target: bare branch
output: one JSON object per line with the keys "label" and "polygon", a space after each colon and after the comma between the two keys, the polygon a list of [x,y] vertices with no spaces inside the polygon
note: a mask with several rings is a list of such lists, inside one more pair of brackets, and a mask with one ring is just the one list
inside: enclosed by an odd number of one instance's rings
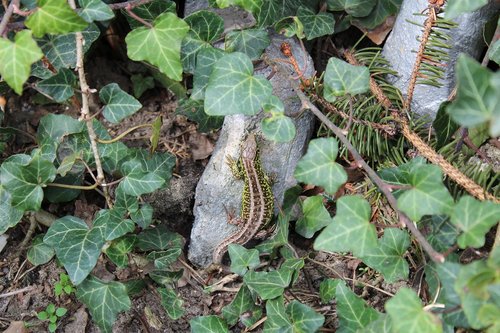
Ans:
{"label": "bare branch", "polygon": [[12,0],[12,1],[9,5],[0,23],[0,37],[3,36],[6,31],[7,25],[8,24],[13,13],[15,8],[19,7],[20,1],[21,0]]}

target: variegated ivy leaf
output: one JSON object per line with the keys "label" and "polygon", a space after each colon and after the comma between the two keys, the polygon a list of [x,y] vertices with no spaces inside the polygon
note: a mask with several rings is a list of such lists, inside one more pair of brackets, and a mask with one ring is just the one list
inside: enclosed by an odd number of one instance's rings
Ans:
{"label": "variegated ivy leaf", "polygon": [[357,332],[358,329],[361,329],[379,318],[380,313],[366,304],[364,300],[360,298],[348,288],[344,281],[340,281],[337,286],[336,290],[337,312],[339,320],[339,328],[338,333],[346,333]]}
{"label": "variegated ivy leaf", "polygon": [[[222,310],[222,314],[224,318],[229,325],[235,325],[240,319],[247,328],[252,325],[262,316],[262,309],[255,304],[254,300],[250,291],[244,284],[238,292],[230,304],[226,305]],[[251,314],[250,316],[242,315],[246,313]]]}
{"label": "variegated ivy leaf", "polygon": [[185,21],[191,28],[182,42],[181,51],[182,64],[185,72],[193,73],[195,69],[197,53],[204,49],[212,48],[210,43],[217,40],[224,30],[224,20],[215,13],[205,10],[200,10],[186,17]]}
{"label": "variegated ivy leaf", "polygon": [[364,17],[369,15],[378,1],[376,0],[327,0],[328,9],[332,11],[345,11],[354,17]]}
{"label": "variegated ivy leaf", "polygon": [[436,316],[429,312],[424,310],[420,300],[416,293],[412,290],[408,288],[401,288],[396,295],[386,302],[385,307],[386,310],[392,320],[394,332],[421,333],[421,332],[438,333],[444,332],[440,321]]}
{"label": "variegated ivy leaf", "polygon": [[23,89],[23,85],[29,77],[32,64],[42,58],[43,54],[31,35],[31,31],[27,30],[22,30],[16,34],[14,42],[0,36],[0,74],[2,78],[16,93],[20,95]]}
{"label": "variegated ivy leaf", "polygon": [[76,295],[79,300],[87,306],[94,322],[99,326],[103,333],[112,333],[112,326],[116,319],[118,313],[129,310],[131,305],[130,299],[127,293],[127,289],[124,284],[117,282],[104,282],[93,276],[92,275],[77,287]]}
{"label": "variegated ivy leaf", "polygon": [[214,315],[207,316],[201,316],[193,318],[189,321],[191,329],[191,333],[229,333],[227,325],[222,319]]}
{"label": "variegated ivy leaf", "polygon": [[339,187],[347,181],[347,175],[342,166],[335,162],[337,157],[338,149],[338,142],[333,138],[321,138],[310,141],[307,152],[297,164],[294,175],[297,180],[299,181],[324,187],[327,192],[333,194],[339,189]]}
{"label": "variegated ivy leaf", "polygon": [[101,252],[101,249],[105,242],[104,235],[102,227],[94,227],[90,229],[84,221],[74,216],[66,216],[57,220],[51,225],[44,238],[44,242],[55,249],[57,257],[64,266],[73,284],[78,285],[87,277],[94,267]]}
{"label": "variegated ivy leaf", "polygon": [[127,235],[118,239],[113,241],[110,246],[105,249],[105,253],[111,261],[121,268],[127,267],[129,258],[128,255],[134,248],[137,239],[135,235],[131,234],[132,235]]}
{"label": "variegated ivy leaf", "polygon": [[337,212],[333,220],[321,233],[315,240],[314,245],[314,250],[324,250],[334,252],[340,252],[351,251],[356,257],[361,257],[372,252],[377,246],[377,236],[375,226],[369,223],[371,210],[369,203],[364,198],[357,196],[343,196],[337,202]]}
{"label": "variegated ivy leaf", "polygon": [[81,7],[80,15],[84,20],[88,22],[97,21],[103,21],[113,19],[114,15],[113,11],[111,10],[109,6],[100,0],[78,0]]}
{"label": "variegated ivy leaf", "polygon": [[37,151],[33,157],[26,155],[13,155],[2,163],[0,169],[0,182],[5,189],[11,194],[11,202],[13,206],[22,211],[36,211],[40,209],[43,198],[43,192],[42,188],[55,179],[56,175],[56,170],[52,162],[45,159],[40,156],[40,151]]}
{"label": "variegated ivy leaf", "polygon": [[495,225],[500,221],[500,205],[487,201],[479,201],[469,196],[463,196],[455,206],[452,214],[451,215],[451,223],[458,227],[463,232],[458,238],[457,242],[460,248],[464,249],[468,247],[480,248],[480,247],[484,246],[486,233]]}
{"label": "variegated ivy leaf", "polygon": [[123,91],[116,83],[112,83],[105,86],[100,90],[99,95],[102,102],[106,104],[103,111],[103,114],[106,119],[112,123],[118,123],[125,118],[133,114],[141,108],[142,104],[132,96]]}
{"label": "variegated ivy leaf", "polygon": [[210,115],[226,115],[237,114],[254,115],[259,111],[263,103],[267,101],[271,95],[272,91],[272,87],[269,81],[262,77],[258,76],[253,76],[253,66],[251,60],[243,53],[237,52],[225,55],[216,62],[212,71],[205,94],[205,112]]}
{"label": "variegated ivy leaf", "polygon": [[270,43],[269,35],[267,31],[263,29],[247,29],[245,30],[231,31],[226,35],[225,44],[225,49],[227,53],[234,52],[241,52],[246,54],[251,60],[255,60],[259,58],[264,50]]}
{"label": "variegated ivy leaf", "polygon": [[41,37],[46,34],[63,34],[71,32],[81,31],[87,27],[88,23],[73,11],[66,0],[39,0],[37,9],[24,21],[26,26],[32,30],[34,36]]}
{"label": "variegated ivy leaf", "polygon": [[325,99],[332,102],[338,97],[348,94],[352,95],[361,94],[369,91],[369,84],[370,74],[368,68],[363,66],[354,66],[342,60],[333,57],[329,59],[325,73],[324,84],[325,85],[324,94]]}
{"label": "variegated ivy leaf", "polygon": [[175,14],[167,12],[157,17],[154,22],[152,28],[144,27],[140,27],[135,29],[128,34],[125,40],[127,45],[127,53],[130,59],[137,61],[144,60],[159,68],[159,70],[173,80],[180,81],[182,78],[182,66],[180,56],[181,41],[189,30],[189,26],[182,19],[178,18]]}
{"label": "variegated ivy leaf", "polygon": [[55,101],[60,103],[65,101],[74,95],[74,86],[76,82],[76,77],[71,70],[65,68],[61,68],[58,73],[46,79],[39,81],[36,85],[40,91],[53,98]]}
{"label": "variegated ivy leaf", "polygon": [[307,40],[309,40],[326,35],[333,34],[334,30],[335,21],[333,16],[331,13],[323,12],[317,14],[309,8],[304,6],[300,6],[297,12],[298,19],[302,22],[304,30]]}

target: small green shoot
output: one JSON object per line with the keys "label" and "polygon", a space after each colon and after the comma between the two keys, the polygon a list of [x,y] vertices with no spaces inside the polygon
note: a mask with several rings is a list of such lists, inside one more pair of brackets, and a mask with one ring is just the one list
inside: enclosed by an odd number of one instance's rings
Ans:
{"label": "small green shoot", "polygon": [[57,327],[57,323],[58,319],[62,317],[67,313],[67,309],[62,307],[55,308],[57,307],[52,303],[47,306],[45,310],[42,311],[37,314],[38,319],[42,321],[48,321],[48,328],[49,332],[55,332]]}
{"label": "small green shoot", "polygon": [[54,287],[54,292],[56,296],[60,296],[64,293],[68,295],[75,292],[76,290],[70,280],[68,275],[64,273],[60,273],[60,281],[55,284]]}

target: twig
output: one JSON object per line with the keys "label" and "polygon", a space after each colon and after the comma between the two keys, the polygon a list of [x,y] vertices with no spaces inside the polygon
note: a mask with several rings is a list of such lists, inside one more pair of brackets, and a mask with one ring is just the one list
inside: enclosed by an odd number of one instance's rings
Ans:
{"label": "twig", "polygon": [[29,228],[25,235],[24,239],[18,247],[14,255],[14,257],[19,257],[21,254],[26,248],[28,243],[31,239],[36,228],[37,224],[37,220],[34,215],[35,214],[30,214],[29,218],[30,224]]}
{"label": "twig", "polygon": [[290,80],[295,86],[295,92],[300,99],[304,108],[310,109],[316,117],[317,117],[331,130],[350,152],[359,167],[363,168],[371,180],[376,184],[379,189],[386,197],[392,208],[398,213],[400,222],[405,226],[406,226],[419,242],[423,248],[434,262],[441,263],[445,262],[445,257],[440,253],[434,250],[414,224],[405,214],[398,209],[396,199],[392,193],[390,188],[364,160],[359,154],[342,132],[342,130],[336,126],[311,102],[292,80]]}
{"label": "twig", "polygon": [[128,6],[131,6],[132,8],[152,2],[154,0],[134,0],[130,1],[124,2],[119,3],[109,4],[109,8],[113,10],[124,9]]}
{"label": "twig", "polygon": [[18,294],[33,290],[36,287],[32,286],[27,286],[27,287],[20,289],[5,293],[1,294],[0,293],[0,298],[4,298]]}
{"label": "twig", "polygon": [[7,31],[6,28],[13,13],[15,7],[19,7],[20,1],[21,0],[12,0],[12,1],[9,5],[0,23],[0,37],[3,36],[6,31]]}
{"label": "twig", "polygon": [[[83,48],[84,38],[82,32],[76,32],[76,52],[77,56],[76,63],[76,68],[78,71],[80,85],[82,105],[81,110],[81,118],[85,121],[96,165],[98,185],[104,183],[105,178],[99,154],[97,146],[96,137],[97,137],[94,130],[89,108],[89,102],[88,95],[92,92],[86,81],[85,75],[83,58],[84,58]],[[103,192],[107,203],[110,208],[113,204],[109,195],[107,187],[103,187]],[[69,0],[70,6],[74,9],[76,9],[75,0]]]}

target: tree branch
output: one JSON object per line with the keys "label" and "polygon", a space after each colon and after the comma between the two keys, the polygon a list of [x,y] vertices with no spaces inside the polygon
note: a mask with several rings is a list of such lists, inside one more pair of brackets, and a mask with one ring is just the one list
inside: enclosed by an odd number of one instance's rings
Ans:
{"label": "tree branch", "polygon": [[20,0],[12,0],[12,1],[9,5],[0,23],[0,37],[3,36],[6,31],[7,26],[14,11],[14,8],[19,7],[20,3]]}

